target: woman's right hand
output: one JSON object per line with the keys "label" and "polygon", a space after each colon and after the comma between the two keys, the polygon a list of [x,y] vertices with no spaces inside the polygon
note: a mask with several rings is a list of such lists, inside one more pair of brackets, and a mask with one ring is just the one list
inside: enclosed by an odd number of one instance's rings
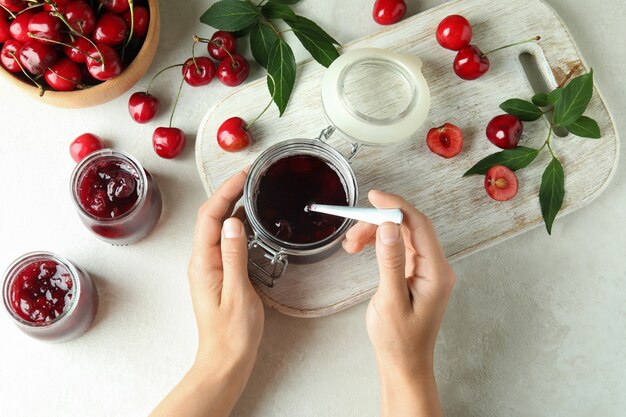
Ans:
{"label": "woman's right hand", "polygon": [[[375,244],[380,276],[380,284],[369,305],[366,318],[368,333],[373,344],[383,385],[383,411],[395,412],[397,416],[404,415],[400,408],[391,405],[394,400],[387,397],[399,394],[406,384],[422,384],[431,380],[435,398],[430,398],[430,406],[422,409],[431,416],[436,415],[439,407],[433,375],[433,360],[435,343],[450,295],[456,280],[455,275],[444,254],[429,218],[420,212],[401,197],[377,191],[371,191],[368,196],[371,203],[378,208],[400,208],[405,216],[401,226],[390,223],[386,223],[378,227],[365,223],[358,223],[347,234],[343,246],[348,253],[357,253],[369,244]],[[412,416],[420,415],[414,407]]]}

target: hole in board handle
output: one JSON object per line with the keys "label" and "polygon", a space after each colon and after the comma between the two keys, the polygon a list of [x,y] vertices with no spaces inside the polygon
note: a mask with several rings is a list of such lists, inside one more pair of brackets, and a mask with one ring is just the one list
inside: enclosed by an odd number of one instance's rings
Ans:
{"label": "hole in board handle", "polygon": [[[539,68],[536,58],[532,53],[524,52],[519,55],[519,57],[522,67],[531,86],[535,94],[540,93],[549,93],[551,90],[548,85],[548,84]],[[569,133],[566,129],[558,127],[553,129],[555,135],[559,137],[566,137]],[[551,108],[544,116],[551,120],[553,115],[553,111]]]}

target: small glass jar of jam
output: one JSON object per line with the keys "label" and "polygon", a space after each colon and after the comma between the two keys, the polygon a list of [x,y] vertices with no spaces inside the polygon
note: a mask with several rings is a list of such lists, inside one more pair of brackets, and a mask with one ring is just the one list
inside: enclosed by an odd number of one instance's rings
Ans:
{"label": "small glass jar of jam", "polygon": [[90,154],[76,166],[71,178],[71,193],[81,220],[87,227],[101,239],[115,245],[125,245],[137,242],[148,235],[154,228],[160,217],[162,209],[162,197],[157,184],[149,172],[143,168],[137,160],[125,152],[108,149],[103,149]]}
{"label": "small glass jar of jam", "polygon": [[358,199],[358,188],[355,175],[348,161],[336,150],[322,141],[309,139],[295,139],[282,142],[269,148],[259,156],[249,171],[244,188],[244,207],[252,233],[249,243],[251,250],[260,250],[270,262],[271,272],[251,255],[251,265],[256,267],[261,274],[250,271],[258,278],[270,286],[273,279],[283,273],[288,262],[307,263],[317,262],[331,255],[338,247],[345,234],[354,221],[316,213],[305,212],[304,207],[310,203],[355,206]]}
{"label": "small glass jar of jam", "polygon": [[61,256],[48,252],[33,252],[22,256],[13,262],[7,269],[4,277],[3,294],[5,308],[20,330],[34,338],[51,342],[63,342],[80,336],[89,328],[95,317],[98,305],[98,298],[95,286],[87,273]]}

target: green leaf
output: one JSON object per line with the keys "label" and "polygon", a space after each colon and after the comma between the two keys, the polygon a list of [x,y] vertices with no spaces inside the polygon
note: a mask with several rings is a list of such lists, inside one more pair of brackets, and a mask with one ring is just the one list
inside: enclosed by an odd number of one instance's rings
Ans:
{"label": "green leaf", "polygon": [[546,93],[537,93],[539,94],[535,94],[532,98],[532,102],[536,105],[540,107],[545,107],[549,105],[548,94]]}
{"label": "green leaf", "polygon": [[601,133],[600,128],[597,122],[593,119],[585,116],[581,116],[580,118],[573,123],[567,126],[567,130],[576,136],[588,138],[597,139],[601,137]]}
{"label": "green leaf", "polygon": [[543,218],[548,232],[551,235],[552,226],[557,214],[562,206],[565,192],[564,183],[564,172],[561,164],[558,159],[554,158],[543,173],[539,196]]}
{"label": "green leaf", "polygon": [[333,43],[334,41],[318,26],[307,20],[299,16],[294,19],[285,20],[288,25],[292,28],[296,36],[311,55],[317,62],[326,67],[330,66],[335,59],[339,57],[339,53]]}
{"label": "green leaf", "polygon": [[543,114],[542,110],[534,104],[525,100],[517,99],[509,99],[501,104],[500,108],[505,111],[505,112],[517,117],[523,121],[534,121],[539,119]]}
{"label": "green leaf", "polygon": [[299,2],[301,0],[269,0],[270,3],[281,4],[289,5],[293,5]]}
{"label": "green leaf", "polygon": [[201,22],[220,30],[235,32],[246,28],[256,22],[260,15],[258,8],[246,1],[236,0],[222,0],[213,4],[200,18]]}
{"label": "green leaf", "polygon": [[279,38],[274,44],[269,56],[267,69],[268,73],[268,87],[279,110],[280,115],[282,116],[286,108],[295,83],[296,73],[296,64],[294,55],[292,49],[283,39]]}
{"label": "green leaf", "polygon": [[588,73],[575,78],[564,88],[561,96],[555,105],[554,118],[554,122],[556,126],[566,127],[580,118],[585,111],[591,99],[593,92],[593,69]]}
{"label": "green leaf", "polygon": [[263,6],[261,11],[264,17],[271,19],[287,19],[295,17],[295,13],[293,11],[289,6],[278,3],[268,3]]}
{"label": "green leaf", "polygon": [[274,30],[266,24],[259,22],[257,22],[252,28],[250,35],[250,45],[252,54],[256,61],[258,63],[266,69],[268,66],[269,56],[278,37]]}
{"label": "green leaf", "polygon": [[564,88],[558,87],[557,88],[550,93],[549,92],[548,98],[548,102],[553,106],[557,103],[561,96]]}
{"label": "green leaf", "polygon": [[518,147],[493,154],[488,156],[480,161],[464,174],[463,177],[475,174],[485,175],[492,166],[498,165],[502,165],[514,171],[527,167],[536,157],[540,150],[521,146]]}
{"label": "green leaf", "polygon": [[329,43],[340,46],[340,43],[333,38],[319,26],[314,22],[302,16],[296,16],[287,20],[286,19],[286,23],[296,31],[295,25],[298,29],[298,31],[311,34],[318,38],[322,39]]}

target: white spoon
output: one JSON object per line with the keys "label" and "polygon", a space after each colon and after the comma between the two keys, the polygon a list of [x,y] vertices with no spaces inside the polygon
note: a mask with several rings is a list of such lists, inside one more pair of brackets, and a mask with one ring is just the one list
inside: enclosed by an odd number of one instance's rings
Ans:
{"label": "white spoon", "polygon": [[397,224],[401,224],[403,219],[403,212],[399,209],[387,209],[367,208],[327,205],[312,203],[305,206],[304,211],[307,212],[315,212],[362,221],[376,225],[380,225],[386,222],[391,222]]}

